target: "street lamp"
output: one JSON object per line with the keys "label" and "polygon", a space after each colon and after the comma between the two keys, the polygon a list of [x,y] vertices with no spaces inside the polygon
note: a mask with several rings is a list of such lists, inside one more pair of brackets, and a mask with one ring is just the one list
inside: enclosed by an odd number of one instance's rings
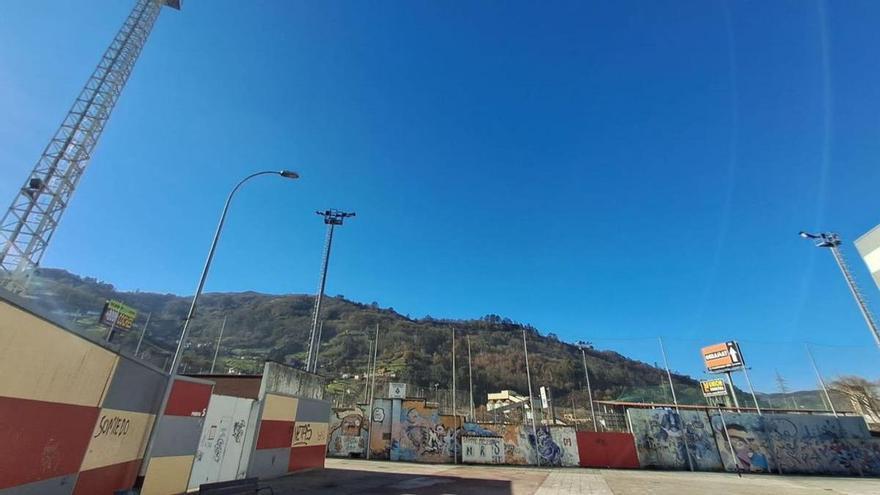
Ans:
{"label": "street lamp", "polygon": [[829,248],[842,273],[849,288],[875,341],[876,345],[880,348],[880,332],[868,307],[862,296],[860,291],[847,265],[840,252],[839,247],[841,243],[839,235],[835,233],[824,233],[814,234],[802,231],[798,235],[805,239],[815,240],[815,247],[825,248]]}
{"label": "street lamp", "polygon": [[174,378],[179,367],[190,324],[194,317],[199,297],[202,293],[229,207],[234,195],[243,184],[252,178],[263,175],[274,174],[289,179],[299,179],[299,173],[287,170],[279,171],[263,171],[251,174],[238,182],[228,195],[217,226],[200,278],[187,315],[185,319],[184,324],[172,362],[167,381],[164,390],[163,397],[158,410],[155,423],[151,431],[147,446],[146,454],[151,454],[151,449],[159,429],[159,420],[168,403],[173,386]]}

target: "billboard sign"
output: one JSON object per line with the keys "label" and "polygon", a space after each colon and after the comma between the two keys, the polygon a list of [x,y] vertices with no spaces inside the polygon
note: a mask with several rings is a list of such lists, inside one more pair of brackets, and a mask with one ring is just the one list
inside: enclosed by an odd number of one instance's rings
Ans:
{"label": "billboard sign", "polygon": [[122,330],[130,330],[137,315],[137,311],[130,307],[118,301],[112,300],[108,300],[105,304],[100,317],[100,323],[107,326]]}
{"label": "billboard sign", "polygon": [[704,397],[726,396],[727,392],[725,384],[723,380],[719,379],[714,379],[710,380],[705,380],[701,381],[701,387]]}
{"label": "billboard sign", "polygon": [[727,342],[716,344],[702,348],[702,353],[706,368],[710,372],[724,372],[739,369],[745,364],[737,341],[727,341]]}
{"label": "billboard sign", "polygon": [[860,237],[855,241],[855,245],[859,253],[870,273],[876,285],[880,288],[880,225],[879,225]]}

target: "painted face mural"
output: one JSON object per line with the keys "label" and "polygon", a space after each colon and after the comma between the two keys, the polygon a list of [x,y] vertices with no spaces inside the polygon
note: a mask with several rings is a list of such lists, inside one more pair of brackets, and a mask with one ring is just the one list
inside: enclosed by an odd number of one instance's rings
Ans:
{"label": "painted face mural", "polygon": [[736,424],[728,424],[727,431],[730,442],[736,455],[737,461],[741,469],[752,472],[767,472],[769,468],[767,457],[761,450],[757,439],[743,426]]}

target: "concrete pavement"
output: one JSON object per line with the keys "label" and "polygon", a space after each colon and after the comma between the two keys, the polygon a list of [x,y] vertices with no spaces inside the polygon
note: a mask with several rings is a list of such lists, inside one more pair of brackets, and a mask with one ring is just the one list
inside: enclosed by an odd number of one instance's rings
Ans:
{"label": "concrete pavement", "polygon": [[466,495],[562,495],[577,494],[600,495],[698,495],[712,493],[727,495],[844,495],[880,495],[880,479],[760,475],[744,475],[741,479],[734,474],[648,471],[634,470],[604,470],[577,468],[538,468],[503,466],[439,465],[341,459],[326,459],[326,469],[303,472],[277,479],[269,483],[276,495],[303,493],[335,495],[361,494]]}

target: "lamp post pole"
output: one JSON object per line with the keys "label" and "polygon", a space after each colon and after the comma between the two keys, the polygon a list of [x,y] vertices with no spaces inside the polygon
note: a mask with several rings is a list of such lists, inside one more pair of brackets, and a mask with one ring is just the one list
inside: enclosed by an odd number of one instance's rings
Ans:
{"label": "lamp post pole", "polygon": [[537,434],[535,420],[535,411],[530,371],[525,327],[523,327],[522,333],[523,339],[525,360],[527,375],[529,399],[529,411],[531,415],[532,430],[534,438],[534,444],[533,448],[535,453],[536,459],[538,466],[542,465],[540,453],[537,447]]}
{"label": "lamp post pole", "polygon": [[577,342],[580,348],[582,353],[582,359],[586,381],[587,389],[589,400],[594,431],[598,432],[598,428],[593,400],[589,375],[585,357],[585,349],[586,343],[582,342]]}
{"label": "lamp post pole", "polygon": [[190,325],[195,315],[198,300],[202,293],[222,230],[231,201],[238,190],[246,181],[258,176],[272,174],[278,175],[290,179],[296,179],[300,176],[294,171],[281,170],[283,171],[263,171],[252,174],[241,180],[231,191],[228,195],[217,226],[201,275],[180,335],[176,350],[173,356],[170,369],[164,389],[162,400],[156,415],[156,420],[149,436],[145,458],[149,460],[152,447],[156,438],[160,423],[159,420],[168,403],[173,385],[175,376],[181,360]]}
{"label": "lamp post pole", "polygon": [[851,273],[839,249],[841,242],[839,235],[835,233],[827,233],[813,234],[802,231],[799,234],[802,238],[816,240],[815,247],[829,248],[844,278],[875,341],[875,343],[880,349],[880,331]]}

